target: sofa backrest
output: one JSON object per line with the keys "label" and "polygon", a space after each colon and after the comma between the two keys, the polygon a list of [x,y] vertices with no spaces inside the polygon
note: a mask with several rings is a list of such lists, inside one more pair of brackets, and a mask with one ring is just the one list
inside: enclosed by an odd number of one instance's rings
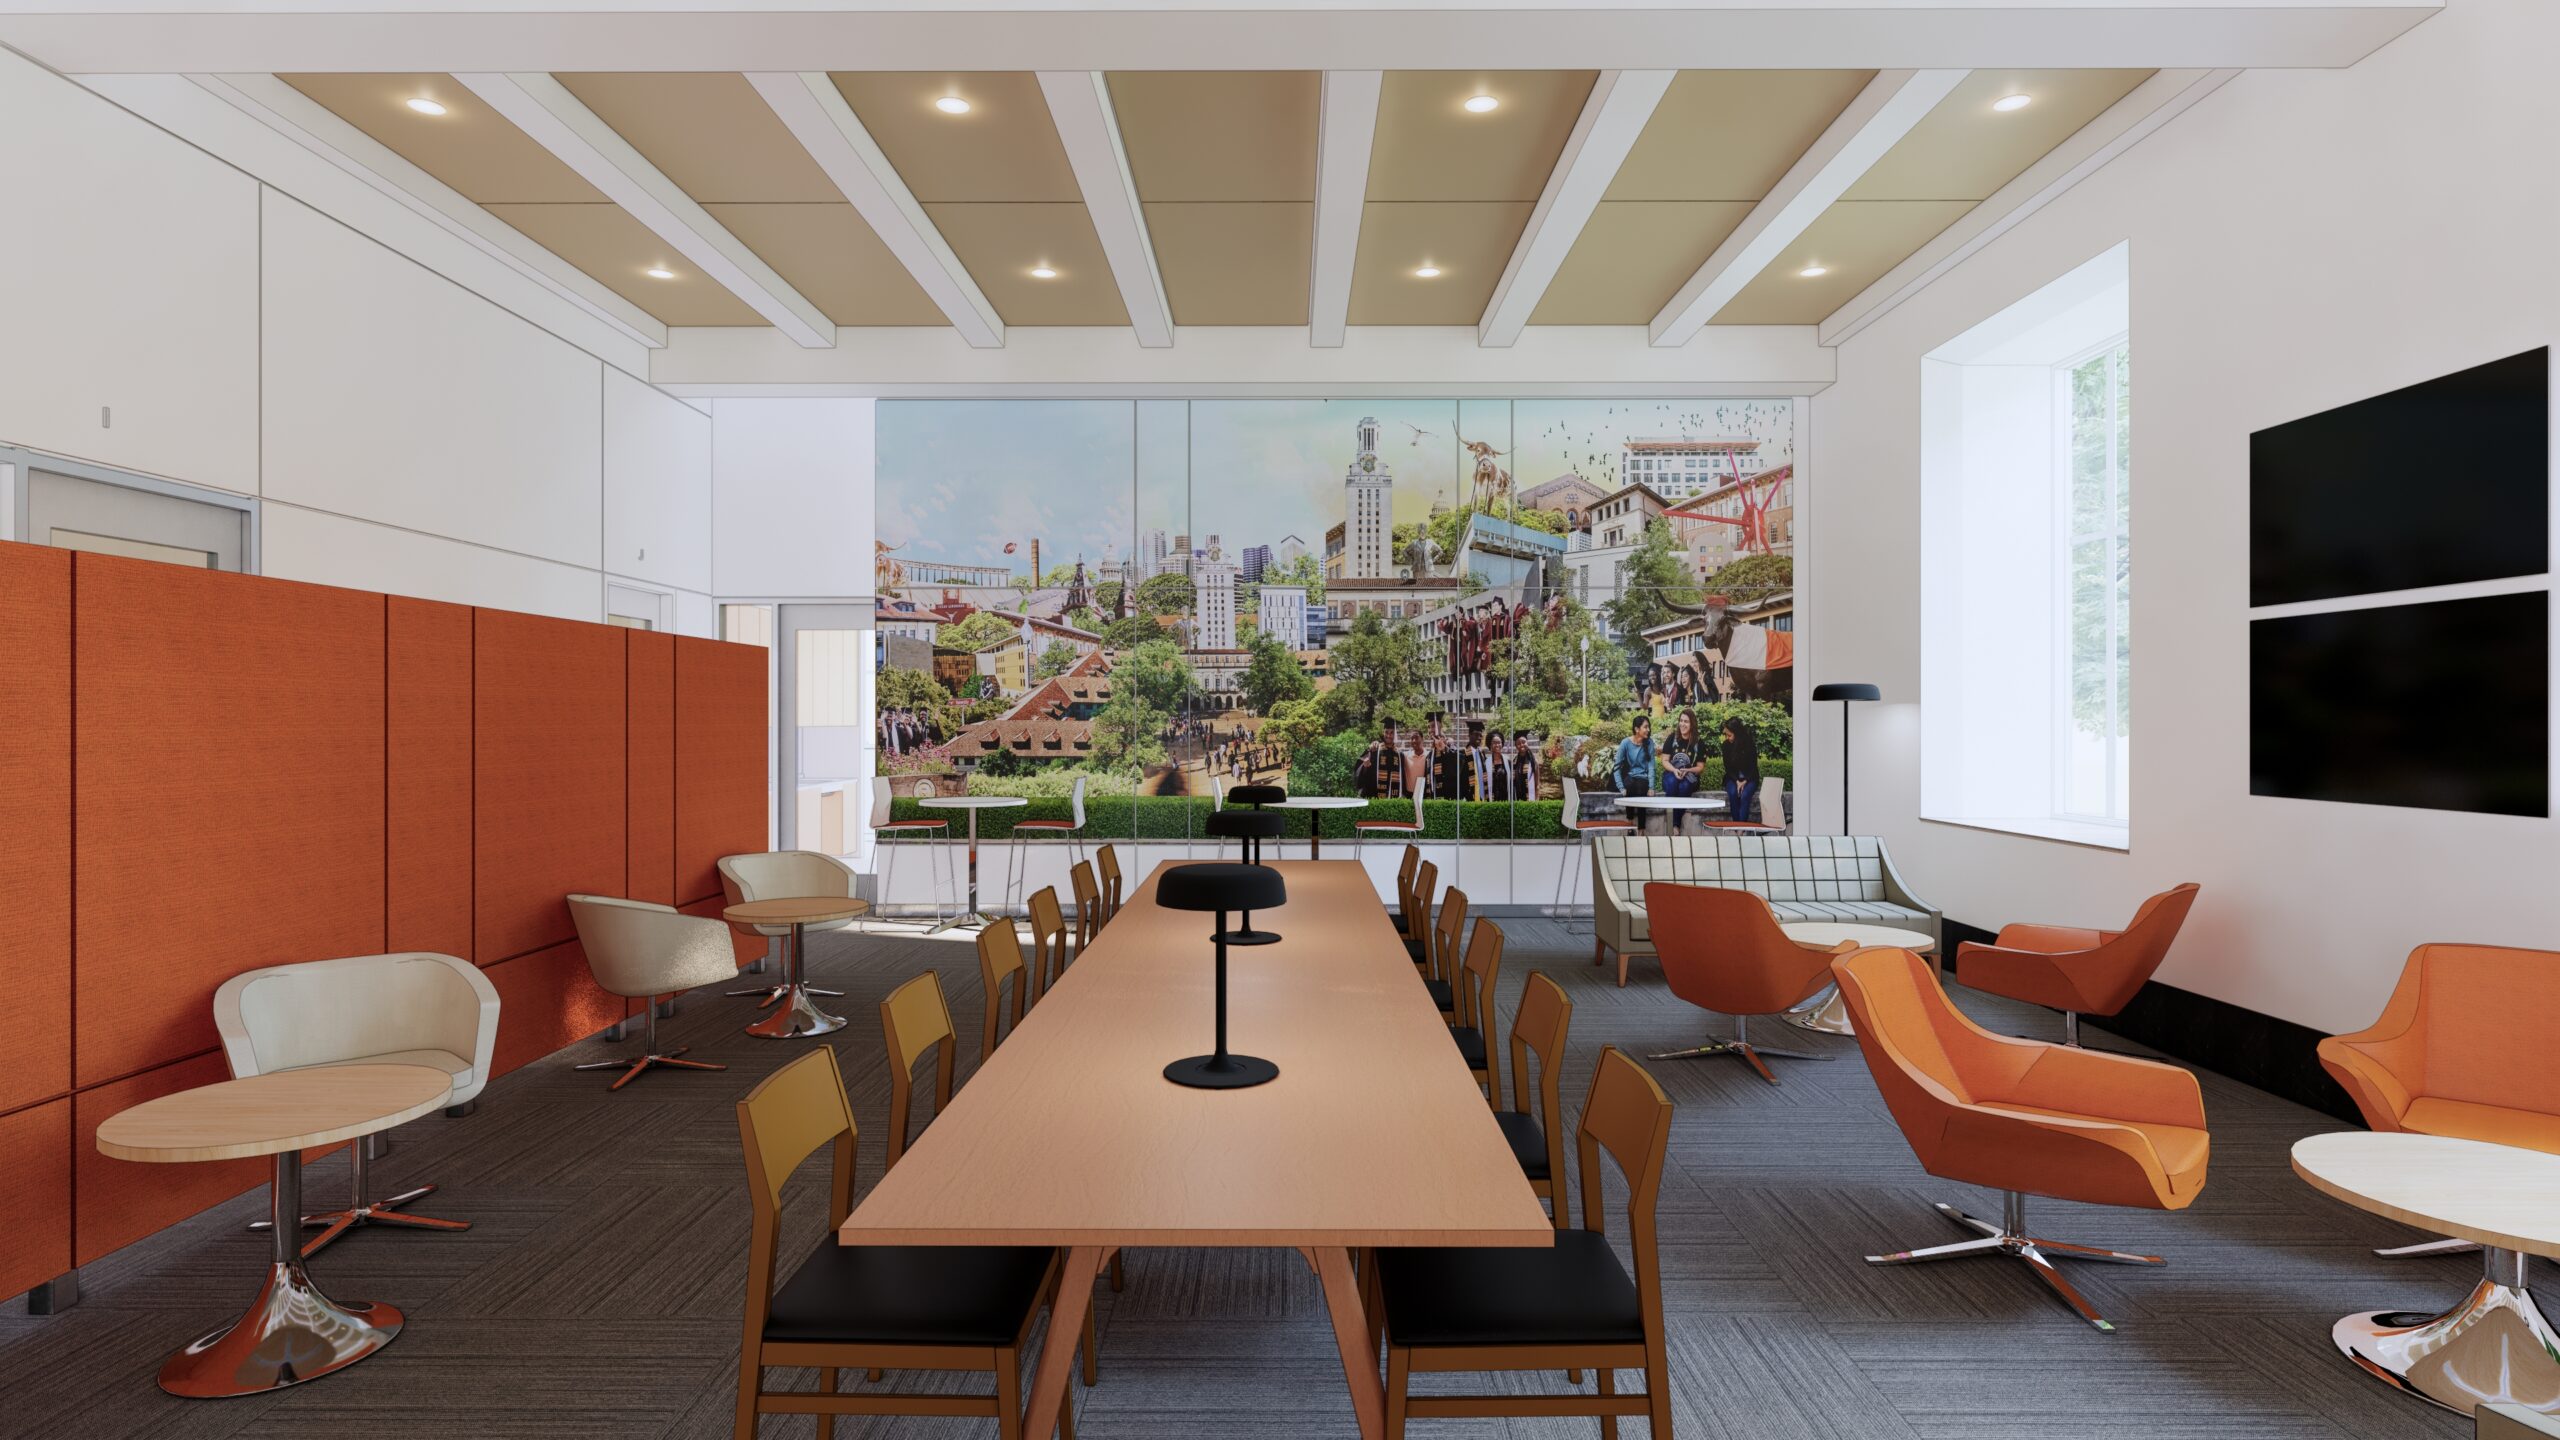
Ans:
{"label": "sofa backrest", "polygon": [[1609,835],[1594,840],[1596,863],[1621,903],[1640,904],[1643,885],[1658,882],[1748,889],[1771,901],[1882,901],[1886,899],[1884,850],[1879,836],[1763,836],[1715,835],[1692,837]]}

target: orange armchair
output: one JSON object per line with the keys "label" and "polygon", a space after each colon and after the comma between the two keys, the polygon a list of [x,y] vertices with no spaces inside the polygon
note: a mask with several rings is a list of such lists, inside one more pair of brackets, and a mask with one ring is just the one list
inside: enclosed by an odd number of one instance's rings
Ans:
{"label": "orange armchair", "polygon": [[1956,1243],[1866,1257],[1872,1265],[1896,1265],[1986,1253],[2022,1259],[2093,1327],[2113,1329],[2057,1270],[2055,1259],[2160,1266],[2162,1258],[2048,1241],[2025,1233],[2026,1195],[2157,1210],[2183,1210],[2201,1193],[2210,1143],[2199,1085],[2191,1073],[2158,1062],[1996,1035],[1976,1025],[1953,1007],[1926,964],[1907,949],[1875,947],[1836,959],[1831,967],[1852,1016],[1858,1043],[1892,1114],[1928,1174],[2003,1191],[2005,1213],[1997,1226],[1942,1203],[1933,1208],[1977,1237]]}
{"label": "orange armchair", "polygon": [[1654,882],[1644,886],[1644,901],[1664,975],[1673,995],[1695,1006],[1735,1017],[1734,1038],[1649,1057],[1657,1060],[1735,1056],[1749,1064],[1766,1082],[1777,1083],[1763,1057],[1829,1060],[1833,1055],[1759,1048],[1748,1040],[1748,1018],[1784,1013],[1830,984],[1830,961],[1857,948],[1852,942],[1833,947],[1805,944],[1787,936],[1767,900],[1748,890]]}
{"label": "orange armchair", "polygon": [[2017,923],[2002,928],[1993,944],[1964,942],[1957,951],[1958,978],[1968,987],[2062,1011],[2065,1018],[2064,1045],[2078,1046],[2078,1023],[2083,1014],[2107,1017],[2121,1012],[2164,961],[2198,893],[2199,885],[2189,881],[2145,900],[2124,930],[2112,931]]}

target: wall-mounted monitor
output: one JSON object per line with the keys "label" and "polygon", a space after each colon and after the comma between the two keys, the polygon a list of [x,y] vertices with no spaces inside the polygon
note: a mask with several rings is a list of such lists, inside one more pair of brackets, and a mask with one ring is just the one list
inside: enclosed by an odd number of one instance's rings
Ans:
{"label": "wall-mounted monitor", "polygon": [[2544,573],[2548,569],[2549,353],[2546,346],[2253,433],[2250,454],[2251,604],[2264,606]]}
{"label": "wall-mounted monitor", "polygon": [[2548,666],[2550,593],[2530,592],[2254,620],[2250,626],[2252,795],[2530,816],[2548,815]]}

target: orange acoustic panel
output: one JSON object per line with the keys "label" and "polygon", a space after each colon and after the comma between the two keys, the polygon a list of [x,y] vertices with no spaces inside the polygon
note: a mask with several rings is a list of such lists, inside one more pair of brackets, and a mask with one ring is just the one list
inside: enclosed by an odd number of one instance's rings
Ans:
{"label": "orange acoustic panel", "polygon": [[73,1269],[71,1186],[73,1099],[65,1096],[0,1117],[0,1294],[16,1295]]}
{"label": "orange acoustic panel", "polygon": [[674,903],[674,638],[664,633],[627,630],[627,878],[624,896],[664,904]]}
{"label": "orange acoustic panel", "polygon": [[571,940],[575,932],[563,898],[570,893],[620,894],[625,885],[625,632],[617,628],[486,609],[474,611],[475,960],[486,967]]}
{"label": "orange acoustic panel", "polygon": [[766,799],[772,776],[768,760],[767,653],[763,648],[688,637],[675,638],[675,815],[677,895],[685,904],[722,893],[716,863],[725,855],[760,852],[767,847]]}
{"label": "orange acoustic panel", "polygon": [[7,660],[0,667],[0,810],[0,894],[8,898],[0,919],[0,977],[9,999],[0,1009],[0,1051],[11,1058],[0,1070],[0,1112],[68,1093],[72,1085],[71,572],[69,551],[0,543],[0,636],[7,636]]}
{"label": "orange acoustic panel", "polygon": [[595,985],[581,947],[575,940],[489,967],[486,973],[499,992],[504,1022],[499,1029],[493,1061],[494,1072],[501,1075],[551,1054],[621,1020],[637,1007]]}
{"label": "orange acoustic panel", "polygon": [[387,602],[387,926],[384,951],[433,951],[472,959],[474,946],[472,904],[472,741],[473,616],[470,607],[391,596]]}
{"label": "orange acoustic panel", "polygon": [[91,1085],[213,1050],[212,993],[224,978],[260,965],[378,952],[384,933],[384,600],[383,596],[85,552],[74,557],[75,1065],[78,1084]]}
{"label": "orange acoustic panel", "polygon": [[[74,1142],[71,1148],[75,1264],[86,1265],[142,1237],[268,1181],[273,1163],[265,1157],[206,1163],[145,1163],[113,1159],[96,1151],[95,1132],[107,1118],[148,1100],[229,1079],[227,1064],[217,1053],[150,1070],[79,1094],[75,1101]],[[328,1198],[316,1192],[307,1198]]]}

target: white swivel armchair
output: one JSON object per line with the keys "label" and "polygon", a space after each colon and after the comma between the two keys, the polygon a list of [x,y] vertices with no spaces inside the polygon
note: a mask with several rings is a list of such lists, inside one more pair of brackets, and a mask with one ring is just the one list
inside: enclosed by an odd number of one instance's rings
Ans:
{"label": "white swivel armchair", "polygon": [[[267,967],[234,976],[217,990],[214,1003],[217,1030],[234,1077],[336,1065],[409,1063],[441,1069],[453,1077],[447,1115],[468,1114],[489,1079],[501,1004],[496,988],[477,967],[457,957],[429,952],[403,952]],[[302,1250],[309,1257],[352,1229],[371,1224],[454,1232],[469,1228],[469,1223],[408,1214],[403,1207],[435,1191],[433,1183],[380,1199],[370,1199],[370,1138],[350,1144],[353,1186],[349,1208],[304,1217],[304,1226],[322,1229]]]}
{"label": "white swivel armchair", "polygon": [[625,1071],[608,1089],[617,1090],[654,1066],[717,1071],[727,1066],[681,1059],[688,1046],[661,1052],[656,999],[719,981],[737,973],[729,926],[721,920],[684,915],[669,906],[621,898],[572,894],[565,898],[593,976],[600,987],[614,995],[645,1000],[646,1041],[643,1053],[634,1059],[596,1062],[574,1066],[579,1071],[618,1069]]}
{"label": "white swivel armchair", "polygon": [[[726,856],[717,862],[727,905],[760,900],[849,897],[856,895],[856,874],[840,861],[821,852],[779,851]],[[796,970],[805,983],[806,955],[784,957],[773,986],[730,991],[731,995],[762,995],[761,1009],[783,997]],[[751,927],[768,941],[791,936],[793,927],[786,924]],[[808,923],[805,932],[843,929],[854,923],[850,920]],[[843,992],[804,985],[803,990],[815,996],[840,997]]]}

